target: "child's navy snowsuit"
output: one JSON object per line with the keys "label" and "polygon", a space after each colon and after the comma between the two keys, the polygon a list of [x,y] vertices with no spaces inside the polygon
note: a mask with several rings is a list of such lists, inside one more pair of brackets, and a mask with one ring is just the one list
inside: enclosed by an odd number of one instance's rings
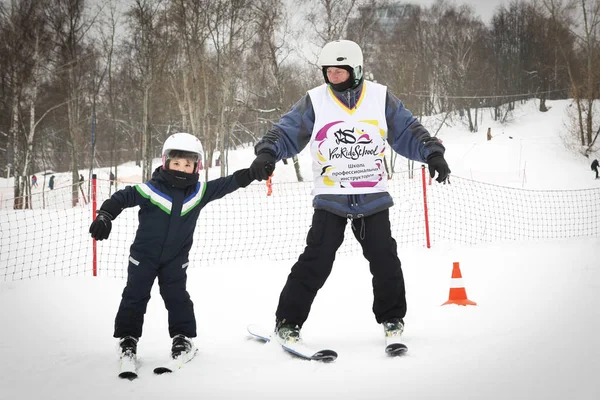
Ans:
{"label": "child's navy snowsuit", "polygon": [[115,210],[115,204],[119,204],[121,209],[139,206],[139,225],[134,242],[130,248],[127,282],[115,321],[114,337],[133,336],[139,338],[142,334],[144,316],[154,280],[158,277],[160,292],[168,312],[169,333],[171,337],[180,334],[190,337],[196,337],[196,322],[192,302],[186,288],[188,258],[198,217],[201,209],[209,202],[220,198],[240,188],[240,186],[233,175],[203,183],[198,182],[185,188],[174,187],[168,172],[159,167],[154,172],[151,180],[143,184],[127,187],[114,193],[111,198],[103,204],[102,209],[107,205],[108,210],[115,218],[122,210]]}

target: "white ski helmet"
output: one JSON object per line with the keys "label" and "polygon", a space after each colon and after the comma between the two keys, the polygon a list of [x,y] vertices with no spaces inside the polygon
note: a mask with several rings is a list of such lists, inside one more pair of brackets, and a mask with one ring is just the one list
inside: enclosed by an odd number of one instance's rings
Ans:
{"label": "white ski helmet", "polygon": [[162,168],[166,170],[168,161],[172,156],[173,151],[183,152],[187,159],[188,154],[184,153],[190,153],[189,155],[195,162],[195,172],[199,172],[202,167],[203,161],[203,148],[200,140],[196,137],[188,133],[176,133],[171,135],[165,140],[162,151]]}
{"label": "white ski helmet", "polygon": [[329,83],[326,71],[329,66],[339,67],[349,67],[349,71],[351,75],[352,83],[352,87],[356,87],[360,82],[363,76],[363,54],[359,45],[353,41],[347,40],[338,40],[327,43],[322,49],[317,63],[321,66],[326,83]]}

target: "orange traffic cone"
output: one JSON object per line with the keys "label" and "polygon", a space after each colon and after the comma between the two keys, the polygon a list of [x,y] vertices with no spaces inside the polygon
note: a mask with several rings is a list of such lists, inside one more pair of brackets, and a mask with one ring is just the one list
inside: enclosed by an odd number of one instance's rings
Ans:
{"label": "orange traffic cone", "polygon": [[462,276],[458,262],[454,262],[453,265],[449,295],[449,300],[442,305],[452,304],[463,305],[463,306],[470,305],[478,305],[474,302],[469,300],[467,297],[466,291],[462,280]]}

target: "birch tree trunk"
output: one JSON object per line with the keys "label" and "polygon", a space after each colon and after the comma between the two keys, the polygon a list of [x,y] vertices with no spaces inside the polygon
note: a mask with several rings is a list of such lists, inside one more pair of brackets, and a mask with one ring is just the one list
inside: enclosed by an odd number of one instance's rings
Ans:
{"label": "birch tree trunk", "polygon": [[71,186],[72,202],[73,207],[77,206],[79,196],[77,183],[79,180],[78,159],[79,155],[78,143],[78,139],[81,135],[79,123],[80,119],[80,112],[79,101],[80,91],[78,86],[75,69],[71,66],[68,73],[69,81],[69,100],[67,104],[68,116],[68,129],[70,144],[71,145],[70,152],[71,156],[70,169],[72,173],[72,184]]}
{"label": "birch tree trunk", "polygon": [[32,80],[29,98],[28,97],[30,118],[29,123],[29,132],[25,133],[26,141],[26,145],[24,159],[20,173],[20,176],[26,177],[25,185],[27,189],[28,195],[27,197],[29,200],[25,206],[27,208],[31,208],[30,189],[30,181],[29,177],[31,173],[31,163],[33,151],[33,143],[35,134],[36,120],[36,106],[38,91],[38,78],[40,58],[39,47],[39,36],[36,34],[35,48],[33,58],[34,68],[33,66]]}
{"label": "birch tree trunk", "polygon": [[148,83],[145,83],[144,87],[143,98],[142,132],[142,180],[147,182],[150,178],[152,173],[152,136],[148,125],[149,113],[149,106],[150,88]]}
{"label": "birch tree trunk", "polygon": [[[20,122],[19,113],[19,101],[17,92],[15,87],[13,87],[12,94],[11,121],[11,125],[9,131],[9,143],[12,143],[12,167],[14,179],[13,188],[14,201],[13,206],[14,209],[23,209],[23,200],[21,196],[23,192],[18,173],[18,156],[19,152],[18,139],[18,127]],[[13,73],[13,77],[17,74],[15,73]]]}

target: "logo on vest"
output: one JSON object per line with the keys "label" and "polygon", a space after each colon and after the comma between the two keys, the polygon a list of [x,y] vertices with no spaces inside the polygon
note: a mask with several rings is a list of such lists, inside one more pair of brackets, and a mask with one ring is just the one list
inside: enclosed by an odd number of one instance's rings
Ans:
{"label": "logo on vest", "polygon": [[320,166],[322,181],[326,186],[349,187],[372,187],[382,180],[385,171],[383,158],[385,150],[385,139],[381,131],[376,125],[366,122],[359,122],[352,124],[342,121],[327,124],[320,129],[315,138],[314,146],[316,151],[316,160]]}

